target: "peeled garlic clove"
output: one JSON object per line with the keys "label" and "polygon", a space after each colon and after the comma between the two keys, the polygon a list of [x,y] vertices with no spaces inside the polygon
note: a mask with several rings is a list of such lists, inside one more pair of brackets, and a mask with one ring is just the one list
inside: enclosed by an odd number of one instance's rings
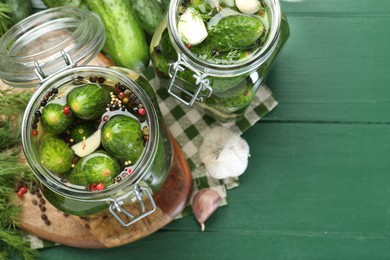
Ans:
{"label": "peeled garlic clove", "polygon": [[71,148],[75,153],[78,157],[84,157],[92,153],[93,152],[100,146],[101,142],[101,130],[99,129],[94,133],[90,136],[84,140],[72,146],[71,147]]}
{"label": "peeled garlic clove", "polygon": [[195,217],[199,223],[201,227],[201,231],[205,231],[205,225],[204,223],[219,206],[221,203],[222,199],[219,194],[215,191],[209,188],[205,188],[200,190],[194,195],[192,202],[192,207]]}
{"label": "peeled garlic clove", "polygon": [[260,2],[257,0],[235,0],[236,6],[242,13],[249,15],[253,14],[260,10],[261,6]]}
{"label": "peeled garlic clove", "polygon": [[207,37],[208,33],[205,25],[201,17],[194,8],[189,7],[180,17],[178,24],[178,31],[180,35],[183,42],[192,46],[200,43]]}

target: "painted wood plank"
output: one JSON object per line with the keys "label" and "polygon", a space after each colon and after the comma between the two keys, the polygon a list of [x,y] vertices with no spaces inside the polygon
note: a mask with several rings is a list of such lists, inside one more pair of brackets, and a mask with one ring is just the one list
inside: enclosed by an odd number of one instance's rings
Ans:
{"label": "painted wood plank", "polygon": [[291,14],[298,15],[324,15],[357,14],[365,15],[370,14],[378,14],[389,15],[390,11],[390,0],[369,0],[365,1],[347,0],[280,0],[282,7],[286,13]]}
{"label": "painted wood plank", "polygon": [[390,116],[388,112],[390,108],[390,90],[389,86],[390,78],[390,50],[389,46],[390,34],[388,27],[390,16],[380,16],[375,18],[342,16],[338,17],[289,17],[291,28],[291,36],[273,68],[267,83],[274,92],[280,103],[275,112],[270,114],[266,119],[287,120],[301,120],[379,122],[390,122]]}

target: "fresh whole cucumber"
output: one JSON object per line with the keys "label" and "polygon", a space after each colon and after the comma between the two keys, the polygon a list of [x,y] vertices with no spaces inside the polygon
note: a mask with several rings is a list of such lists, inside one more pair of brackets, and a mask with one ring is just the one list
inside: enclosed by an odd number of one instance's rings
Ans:
{"label": "fresh whole cucumber", "polygon": [[158,2],[157,1],[149,0],[130,0],[132,7],[141,23],[141,25],[145,31],[146,31],[149,36],[153,36],[154,33],[157,27],[160,23],[161,21],[164,17],[164,12],[162,8]]}
{"label": "fresh whole cucumber", "polygon": [[[43,0],[43,1],[46,6],[50,8],[62,6],[71,6],[80,7],[84,9],[86,9],[86,7],[82,0]],[[17,1],[19,0],[15,0]]]}
{"label": "fresh whole cucumber", "polygon": [[102,20],[106,34],[105,50],[107,51],[116,65],[138,71],[143,71],[149,62],[149,57],[148,46],[146,42],[144,32],[138,20],[129,0],[84,0],[88,8],[92,11],[99,15]]}

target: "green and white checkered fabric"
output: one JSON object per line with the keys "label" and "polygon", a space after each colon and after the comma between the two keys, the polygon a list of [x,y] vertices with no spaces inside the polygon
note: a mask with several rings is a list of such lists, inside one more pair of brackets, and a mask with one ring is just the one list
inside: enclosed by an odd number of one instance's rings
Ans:
{"label": "green and white checkered fabric", "polygon": [[[152,82],[158,96],[160,109],[163,115],[166,124],[174,138],[177,140],[189,164],[194,182],[193,194],[198,190],[204,188],[211,188],[219,193],[223,200],[221,205],[227,205],[227,190],[238,186],[239,182],[238,178],[231,178],[223,180],[218,180],[206,175],[206,170],[199,157],[198,150],[202,143],[203,137],[210,129],[221,125],[239,134],[243,133],[257,122],[277,105],[277,102],[273,96],[271,91],[265,85],[261,86],[255,96],[251,106],[247,109],[243,118],[236,122],[221,124],[203,112],[193,107],[189,107],[181,104],[173,97],[169,95],[166,89],[162,85],[166,84],[165,81],[158,84],[158,79],[153,79]],[[193,213],[190,204],[177,218]]]}

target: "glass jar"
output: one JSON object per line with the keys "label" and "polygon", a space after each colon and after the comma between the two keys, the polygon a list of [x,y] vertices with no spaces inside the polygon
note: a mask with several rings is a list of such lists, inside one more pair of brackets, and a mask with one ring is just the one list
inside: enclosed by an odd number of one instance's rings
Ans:
{"label": "glass jar", "polygon": [[[106,68],[95,66],[76,66],[77,62],[81,64],[86,63],[99,53],[104,43],[104,31],[99,17],[91,12],[70,7],[61,7],[46,10],[27,18],[14,26],[0,40],[2,48],[0,52],[1,58],[0,75],[11,86],[24,87],[39,86],[27,106],[22,123],[22,146],[28,163],[39,181],[43,194],[49,202],[59,209],[74,215],[86,216],[108,209],[123,226],[128,226],[154,212],[157,208],[151,194],[161,188],[171,170],[173,158],[172,144],[158,107],[156,96],[149,82],[136,72],[118,67]],[[112,119],[135,121],[136,127],[128,128],[120,138],[110,139],[115,130],[103,132],[105,128]],[[104,103],[100,99],[90,100],[97,92],[89,92],[84,107],[71,105],[71,92],[85,90],[87,85],[104,95]],[[73,131],[82,124],[88,124],[94,127],[92,135],[84,135],[80,141],[73,141]],[[103,103],[103,109],[93,118],[88,117],[96,112],[88,104]],[[140,151],[134,161],[122,159],[124,154],[128,155],[130,150]],[[134,131],[140,136],[136,142],[121,144],[122,140],[128,140]],[[50,111],[55,106],[60,106],[62,110],[53,117]],[[92,177],[104,178],[98,183]],[[10,67],[5,67],[4,61],[10,62]],[[105,168],[96,169],[96,165],[104,165]],[[81,94],[73,94],[76,100]],[[35,46],[44,42],[46,46]],[[90,112],[81,114],[82,109]],[[54,129],[51,122],[57,122]],[[136,208],[134,212],[128,208]],[[120,127],[118,122],[114,127]],[[65,126],[61,131],[57,129]]]}
{"label": "glass jar", "polygon": [[[242,13],[238,13],[234,1],[213,1],[206,0],[196,1],[173,0],[170,4],[166,19],[160,24],[153,37],[150,48],[151,57],[156,73],[161,79],[168,78],[167,87],[169,93],[181,102],[189,106],[195,105],[221,122],[238,120],[250,104],[257,90],[265,80],[271,66],[289,35],[289,28],[287,20],[282,11],[278,0],[261,0],[262,8],[256,13],[250,16],[260,19],[263,23],[265,29],[260,38],[265,40],[251,49],[233,49],[226,53],[218,47],[206,49],[207,44],[214,44],[208,38],[199,44],[192,46],[181,37],[182,33],[178,28],[178,24],[184,12],[194,3],[202,3],[203,9],[210,10],[216,2],[220,3],[216,8],[222,17],[233,16],[243,16]],[[211,18],[207,25],[213,24],[209,29],[209,35],[215,25],[215,19]],[[207,50],[201,54],[194,54],[200,50]],[[228,28],[228,32],[234,33],[234,28]],[[203,11],[195,10],[195,14]]]}

